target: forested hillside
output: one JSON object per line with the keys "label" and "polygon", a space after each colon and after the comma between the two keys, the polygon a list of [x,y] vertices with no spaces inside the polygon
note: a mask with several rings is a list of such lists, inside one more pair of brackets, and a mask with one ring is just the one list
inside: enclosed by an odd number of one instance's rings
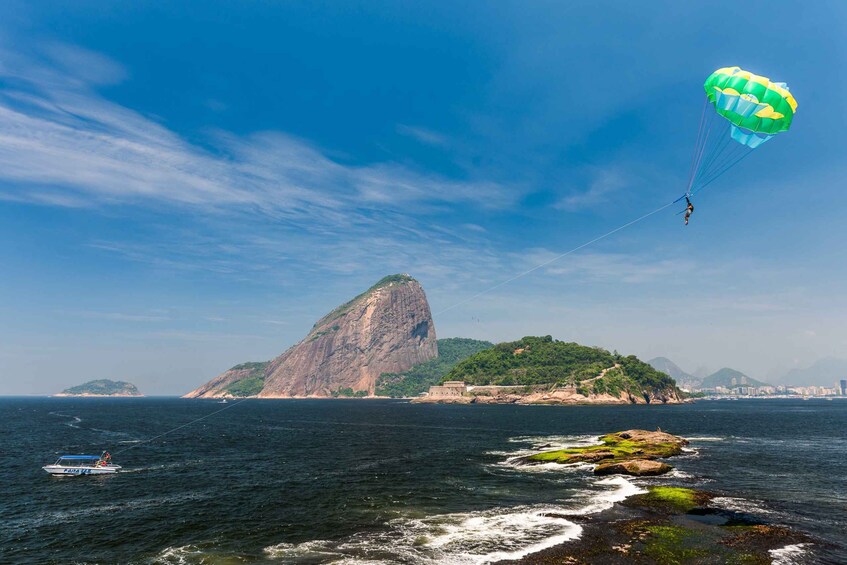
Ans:
{"label": "forested hillside", "polygon": [[[562,386],[579,386],[589,392],[597,394],[607,393],[616,394],[623,390],[639,389],[649,391],[676,389],[675,381],[668,375],[657,370],[634,356],[623,356],[598,347],[592,347],[554,340],[551,336],[537,337],[530,336],[514,342],[501,343],[489,349],[479,352],[460,362],[442,380],[460,380],[472,385],[519,385],[556,384]],[[603,378],[596,378],[606,369]]]}
{"label": "forested hillside", "polygon": [[477,340],[465,338],[447,338],[437,340],[438,352],[438,357],[417,365],[408,371],[401,373],[383,373],[379,378],[376,385],[376,394],[380,396],[403,397],[414,397],[427,390],[430,386],[438,384],[447,373],[459,362],[474,354],[494,346],[491,342]]}

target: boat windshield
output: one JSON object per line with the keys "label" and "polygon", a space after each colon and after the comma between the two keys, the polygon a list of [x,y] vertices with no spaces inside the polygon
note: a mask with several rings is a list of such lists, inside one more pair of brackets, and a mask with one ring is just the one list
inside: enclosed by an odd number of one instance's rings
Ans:
{"label": "boat windshield", "polygon": [[99,456],[70,456],[61,456],[55,464],[70,467],[93,466],[100,458]]}

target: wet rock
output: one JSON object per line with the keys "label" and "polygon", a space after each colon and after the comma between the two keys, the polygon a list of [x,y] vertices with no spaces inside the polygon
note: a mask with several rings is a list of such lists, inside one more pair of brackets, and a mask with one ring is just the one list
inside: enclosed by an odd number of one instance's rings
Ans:
{"label": "wet rock", "polygon": [[626,461],[602,463],[594,469],[594,474],[599,475],[622,474],[636,476],[654,476],[663,474],[668,472],[673,469],[670,465],[653,460],[643,459],[636,459]]}

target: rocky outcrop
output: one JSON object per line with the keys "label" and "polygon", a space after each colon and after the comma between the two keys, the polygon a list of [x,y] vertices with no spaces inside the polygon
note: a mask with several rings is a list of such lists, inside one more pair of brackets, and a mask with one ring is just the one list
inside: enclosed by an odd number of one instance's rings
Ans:
{"label": "rocky outcrop", "polygon": [[[262,389],[256,396],[266,398],[350,396],[372,396],[379,376],[383,373],[399,373],[438,356],[436,337],[430,309],[421,285],[409,275],[394,275],[384,278],[365,292],[337,308],[319,320],[304,339],[267,364],[262,373]],[[208,397],[223,396],[244,378],[234,368],[185,396]]]}
{"label": "rocky outcrop", "polygon": [[[580,524],[581,530],[578,537],[513,560],[495,561],[496,565],[517,564],[535,565],[588,564],[626,565],[633,564],[680,564],[684,563],[713,564],[745,563],[752,564],[825,562],[813,551],[805,551],[813,546],[822,547],[823,542],[802,532],[769,522],[774,516],[729,510],[720,506],[720,498],[716,494],[685,488],[641,484],[646,490],[590,517],[570,514],[566,518]],[[803,549],[800,554],[787,559],[776,559],[776,551],[783,551],[787,548]]]}
{"label": "rocky outcrop", "polygon": [[514,463],[530,465],[548,463],[568,464],[583,463],[597,463],[593,473],[598,475],[623,474],[638,476],[651,476],[663,474],[671,470],[672,466],[656,460],[680,454],[688,441],[683,438],[660,431],[629,430],[602,436],[598,445],[568,448],[534,454],[516,459]]}
{"label": "rocky outcrop", "polygon": [[670,465],[658,461],[650,460],[628,460],[630,461],[602,463],[593,470],[596,475],[622,474],[636,476],[654,476],[663,474],[673,469]]}

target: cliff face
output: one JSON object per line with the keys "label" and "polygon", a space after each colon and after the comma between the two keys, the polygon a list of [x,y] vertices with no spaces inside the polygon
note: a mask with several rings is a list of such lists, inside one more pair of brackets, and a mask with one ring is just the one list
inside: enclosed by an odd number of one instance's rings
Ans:
{"label": "cliff face", "polygon": [[383,279],[368,290],[320,319],[303,340],[266,365],[259,376],[235,367],[190,393],[185,397],[214,397],[230,395],[238,384],[248,379],[262,387],[257,396],[266,398],[347,395],[373,395],[377,379],[383,373],[398,373],[437,356],[436,334],[429,306],[421,285],[408,275],[392,275]]}
{"label": "cliff face", "polygon": [[383,279],[366,292],[336,309],[317,322],[305,339],[272,361],[266,373],[265,385],[259,397],[316,396],[329,396],[338,390],[348,389],[373,395],[376,381],[380,374],[406,371],[415,365],[437,356],[436,336],[430,309],[423,290],[418,282],[406,275],[397,275]]}

